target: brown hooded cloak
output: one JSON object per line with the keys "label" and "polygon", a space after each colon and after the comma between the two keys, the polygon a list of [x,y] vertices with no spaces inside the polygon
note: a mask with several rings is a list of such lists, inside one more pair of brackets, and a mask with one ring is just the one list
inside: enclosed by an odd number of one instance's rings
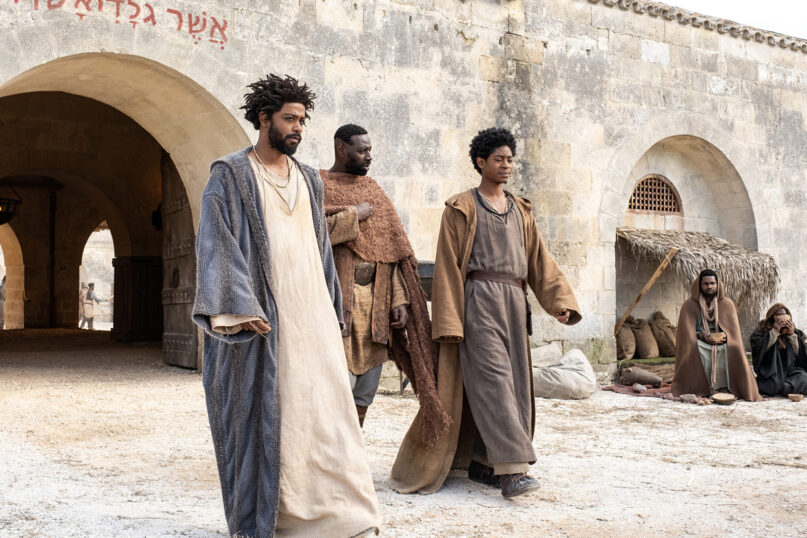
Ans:
{"label": "brown hooded cloak", "polygon": [[[701,310],[699,303],[700,291],[700,281],[696,278],[691,287],[691,295],[682,306],[680,311],[676,335],[677,344],[674,380],[672,384],[672,393],[676,396],[683,394],[694,394],[701,397],[711,397],[710,384],[700,356],[696,331],[697,318]],[[750,401],[758,401],[762,399],[758,391],[756,382],[747,360],[736,310],[734,303],[725,296],[722,281],[718,280],[718,293],[716,298],[718,310],[717,322],[721,331],[726,333],[729,377],[729,389],[736,397]]]}
{"label": "brown hooded cloak", "polygon": [[[476,432],[467,404],[463,405],[464,395],[459,356],[459,344],[464,337],[465,295],[465,279],[477,228],[477,216],[473,193],[470,189],[447,200],[441,224],[437,248],[432,294],[432,336],[440,345],[437,379],[437,390],[441,402],[452,421],[448,430],[433,445],[423,438],[424,409],[419,411],[403,440],[391,473],[390,486],[400,493],[433,493],[439,490],[451,468],[466,469],[471,459]],[[537,229],[530,201],[514,197],[516,205],[522,216],[528,271],[527,282],[545,311],[552,313],[565,309],[570,310],[569,326],[581,320],[580,310],[570,285],[549,252]],[[532,398],[531,425],[535,417],[534,398]],[[530,347],[526,331],[523,346]]]}

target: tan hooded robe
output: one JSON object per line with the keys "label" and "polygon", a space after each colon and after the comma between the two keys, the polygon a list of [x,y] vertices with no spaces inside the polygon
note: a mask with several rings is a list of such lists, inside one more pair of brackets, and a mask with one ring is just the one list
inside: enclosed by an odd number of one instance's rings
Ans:
{"label": "tan hooded robe", "polygon": [[[443,407],[452,419],[449,429],[431,446],[424,442],[422,434],[424,415],[422,409],[418,412],[403,441],[391,473],[390,486],[400,493],[433,493],[439,490],[451,468],[467,468],[471,458],[476,432],[468,409],[463,413],[463,382],[459,358],[459,344],[464,337],[465,295],[465,280],[477,228],[477,213],[473,194],[470,190],[449,198],[444,211],[438,241],[432,292],[432,338],[440,344],[437,378],[438,395]],[[565,277],[553,259],[539,233],[528,200],[514,197],[516,205],[522,216],[528,271],[527,282],[545,311],[553,313],[565,308],[571,311],[569,325],[577,323],[581,318],[575,297]],[[534,425],[535,410],[533,398],[531,420]],[[530,347],[526,331],[523,346]]]}
{"label": "tan hooded robe", "polygon": [[[674,379],[671,392],[676,396],[683,394],[694,394],[701,397],[710,397],[712,393],[699,350],[696,326],[699,313],[700,282],[696,278],[692,285],[690,298],[682,305],[677,326],[677,344]],[[722,281],[718,281],[718,294],[714,300],[718,301],[718,324],[721,331],[726,333],[728,362],[729,390],[737,397],[749,401],[758,401],[762,399],[758,391],[756,382],[746,357],[736,310],[734,303],[725,296]]]}

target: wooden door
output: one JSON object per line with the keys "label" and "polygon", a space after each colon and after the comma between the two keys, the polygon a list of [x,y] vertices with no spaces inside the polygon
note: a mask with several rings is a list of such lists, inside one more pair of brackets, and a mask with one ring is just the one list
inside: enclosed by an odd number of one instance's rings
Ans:
{"label": "wooden door", "polygon": [[195,294],[196,275],[195,258],[195,237],[189,201],[183,183],[169,155],[163,150],[161,165],[162,179],[162,203],[161,207],[163,275],[162,298],[164,326],[163,341],[163,356],[165,364],[189,368],[198,368],[198,336],[197,329],[191,318]]}

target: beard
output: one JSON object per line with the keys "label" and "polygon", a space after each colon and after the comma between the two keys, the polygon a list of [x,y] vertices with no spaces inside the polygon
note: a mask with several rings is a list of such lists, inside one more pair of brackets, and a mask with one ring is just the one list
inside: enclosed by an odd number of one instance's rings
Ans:
{"label": "beard", "polygon": [[705,298],[710,299],[714,298],[717,294],[717,291],[712,292],[708,292],[703,290],[701,290],[701,293]]}
{"label": "beard", "polygon": [[351,161],[345,164],[345,170],[350,174],[360,176],[366,176],[368,170],[365,166],[358,162],[354,161]]}
{"label": "beard", "polygon": [[[268,131],[268,139],[270,146],[284,154],[290,156],[295,153],[301,139],[301,135],[292,134],[284,136],[271,124]],[[295,144],[291,143],[293,142],[298,142]]]}

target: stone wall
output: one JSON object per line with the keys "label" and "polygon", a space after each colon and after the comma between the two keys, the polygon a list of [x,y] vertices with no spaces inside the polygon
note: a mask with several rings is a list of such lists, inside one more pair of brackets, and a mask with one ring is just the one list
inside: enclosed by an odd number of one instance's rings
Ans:
{"label": "stone wall", "polygon": [[[668,163],[664,174],[684,195],[685,226],[711,230],[775,256],[782,269],[783,285],[779,298],[790,304],[798,321],[807,315],[807,292],[799,284],[798,262],[807,243],[801,222],[807,216],[805,94],[807,58],[799,43],[664,11],[656,3],[573,0],[281,0],[270,4],[246,0],[152,2],[153,21],[146,11],[127,21],[113,9],[81,14],[67,4],[52,10],[24,1],[0,5],[0,47],[13,52],[0,68],[0,95],[36,90],[64,91],[92,97],[120,109],[145,128],[170,153],[188,189],[196,220],[208,163],[217,156],[245,145],[255,132],[240,119],[239,107],[245,84],[270,71],[293,74],[309,82],[320,96],[299,155],[306,163],[330,165],[332,131],[348,121],[363,123],[373,135],[375,159],[372,172],[396,203],[419,258],[432,259],[443,199],[479,180],[467,157],[467,144],[478,129],[498,124],[512,128],[519,140],[519,163],[511,189],[531,199],[544,238],[576,290],[585,319],[573,328],[561,327],[547,315],[537,317],[535,342],[557,340],[584,347],[594,361],[611,362],[616,357],[611,333],[617,312],[615,230],[624,223],[627,203],[638,173],[660,172],[653,163]],[[692,143],[674,145],[675,159],[665,158],[663,142],[680,141],[682,136]],[[643,159],[653,147],[658,160]]]}

